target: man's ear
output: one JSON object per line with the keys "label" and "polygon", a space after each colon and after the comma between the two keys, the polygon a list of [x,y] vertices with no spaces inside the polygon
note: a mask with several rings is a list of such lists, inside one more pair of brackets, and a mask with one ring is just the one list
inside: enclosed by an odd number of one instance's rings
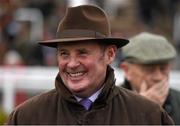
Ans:
{"label": "man's ear", "polygon": [[123,63],[122,61],[119,65],[119,68],[123,70],[125,74],[126,73],[128,72],[128,64],[127,63],[123,61]]}
{"label": "man's ear", "polygon": [[117,47],[114,45],[109,45],[107,48],[107,53],[106,51],[107,55],[107,63],[110,64],[113,62],[116,56],[117,51]]}

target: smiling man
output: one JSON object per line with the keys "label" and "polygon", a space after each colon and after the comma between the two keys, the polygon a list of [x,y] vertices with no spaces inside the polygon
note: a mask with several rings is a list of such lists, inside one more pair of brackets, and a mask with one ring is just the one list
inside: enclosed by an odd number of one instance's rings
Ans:
{"label": "smiling man", "polygon": [[112,69],[110,65],[115,58],[117,49],[127,44],[128,40],[120,38],[112,38],[110,32],[109,21],[104,11],[97,6],[87,5],[83,5],[81,6],[68,8],[66,13],[59,25],[57,32],[57,38],[52,40],[41,41],[40,44],[43,45],[57,48],[57,56],[59,71],[55,81],[55,89],[35,97],[18,106],[10,115],[7,124],[15,125],[26,124],[30,125],[31,124],[35,125],[39,124],[44,125],[50,124],[69,125],[67,124],[76,125],[90,125],[97,124],[95,125],[126,124],[173,124],[172,120],[162,108],[156,104],[142,97],[124,89],[115,86],[114,70]]}
{"label": "smiling man", "polygon": [[[77,42],[76,44],[72,43],[66,44],[59,44],[58,47],[58,55],[59,73],[66,87],[74,94],[81,97],[88,97],[96,91],[97,91],[101,88],[106,77],[106,68],[108,64],[112,63],[115,53],[116,47],[114,46],[105,46],[107,47],[102,46],[98,43],[95,42],[91,40],[91,41],[85,43]],[[104,58],[105,55],[109,55],[105,57]]]}

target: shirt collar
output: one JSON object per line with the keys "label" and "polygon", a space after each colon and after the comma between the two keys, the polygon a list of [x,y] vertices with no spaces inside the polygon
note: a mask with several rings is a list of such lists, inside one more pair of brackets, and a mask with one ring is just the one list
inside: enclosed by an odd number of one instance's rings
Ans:
{"label": "shirt collar", "polygon": [[[101,87],[101,88],[89,97],[87,98],[93,102],[97,99],[98,96],[101,92],[104,86]],[[83,98],[76,96],[75,97],[78,102],[82,100]]]}

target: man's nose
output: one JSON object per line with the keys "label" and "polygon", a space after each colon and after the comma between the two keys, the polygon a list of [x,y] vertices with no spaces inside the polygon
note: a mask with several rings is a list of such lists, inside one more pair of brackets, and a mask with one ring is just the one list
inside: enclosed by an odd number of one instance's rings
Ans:
{"label": "man's nose", "polygon": [[78,67],[80,64],[79,60],[75,57],[71,57],[68,63],[68,67],[73,68]]}

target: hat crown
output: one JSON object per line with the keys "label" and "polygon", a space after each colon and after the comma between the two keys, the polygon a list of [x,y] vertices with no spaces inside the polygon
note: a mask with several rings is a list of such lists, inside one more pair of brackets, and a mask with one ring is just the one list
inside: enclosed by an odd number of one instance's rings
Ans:
{"label": "hat crown", "polygon": [[63,18],[60,22],[58,26],[55,39],[47,40],[43,41],[39,41],[39,44],[55,48],[61,44],[59,43],[65,43],[74,42],[72,43],[81,42],[88,42],[86,41],[100,42],[103,44],[107,44],[116,45],[117,49],[129,43],[129,41],[125,39],[121,38],[116,38],[111,36],[109,19],[107,17],[106,13],[100,8],[96,6],[92,5],[82,5],[80,6],[67,8],[66,12]]}
{"label": "hat crown", "polygon": [[104,11],[98,7],[97,6],[87,5],[80,5],[82,6],[73,7],[69,7],[66,12],[64,17],[59,24],[57,31],[57,35],[55,35],[59,38],[71,38],[80,36],[81,37],[94,37],[101,36],[107,37],[111,36],[110,29],[109,21]]}
{"label": "hat crown", "polygon": [[135,37],[130,38],[130,44],[123,48],[122,52],[124,56],[125,60],[132,62],[140,63],[142,64],[146,64],[160,62],[168,61],[173,59],[176,55],[176,50],[166,38],[160,35],[153,34],[151,33],[143,32],[138,35],[134,36]]}

